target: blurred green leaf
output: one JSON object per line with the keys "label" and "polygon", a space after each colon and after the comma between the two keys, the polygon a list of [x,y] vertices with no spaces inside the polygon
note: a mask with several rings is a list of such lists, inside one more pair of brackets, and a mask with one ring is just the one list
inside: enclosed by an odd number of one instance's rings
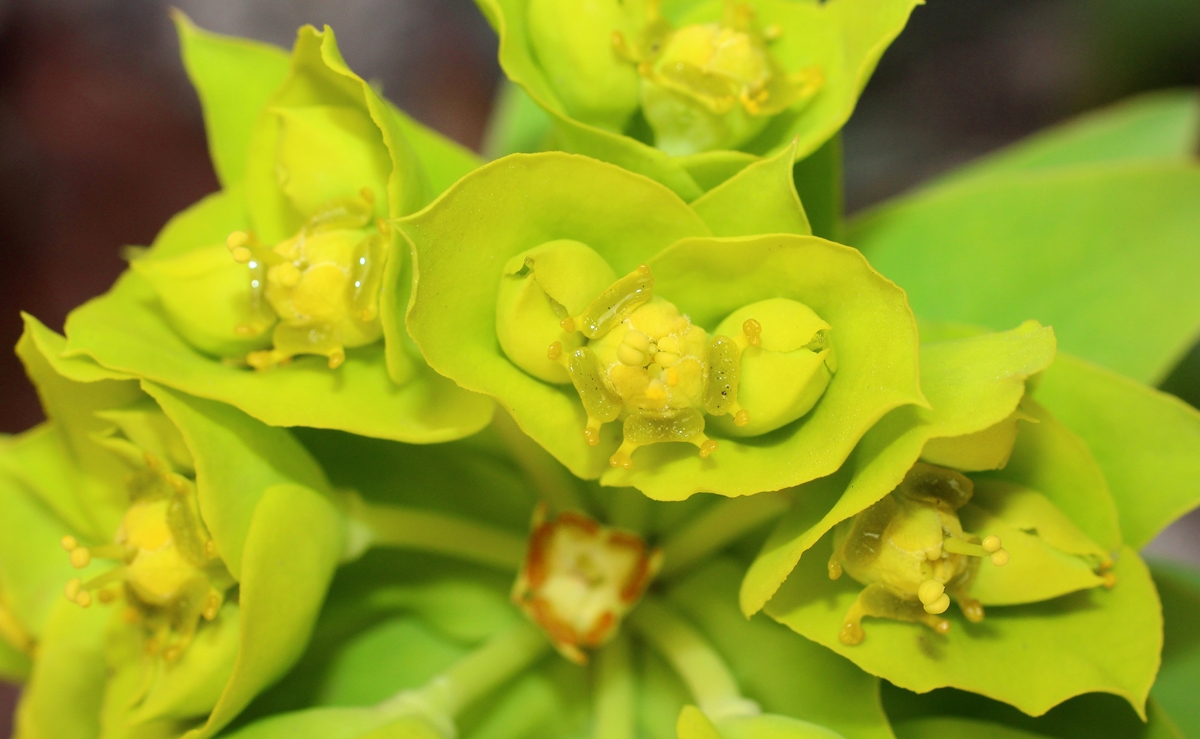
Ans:
{"label": "blurred green leaf", "polygon": [[1103,471],[1120,516],[1120,527],[1126,544],[1139,549],[1172,522],[1200,504],[1200,412],[1176,398],[1071,356],[1060,355],[1054,365],[1046,372],[1034,396],[1087,443]]}
{"label": "blurred green leaf", "polygon": [[945,717],[930,717],[900,722],[893,725],[897,739],[1042,739],[1042,735],[1034,734],[1000,724],[967,718]]}
{"label": "blurred green leaf", "polygon": [[495,159],[514,153],[532,153],[543,150],[548,141],[553,121],[551,117],[518,85],[506,79],[501,82],[496,95],[483,146],[483,152],[488,159]]}
{"label": "blurred green leaf", "polygon": [[1200,736],[1200,703],[1196,701],[1197,688],[1200,684],[1200,619],[1196,618],[1200,610],[1200,570],[1180,563],[1157,561],[1150,564],[1162,603],[1165,632],[1164,636],[1163,663],[1152,691],[1154,697],[1187,738],[1194,739]]}
{"label": "blurred green leaf", "polygon": [[1063,349],[1147,383],[1164,377],[1200,334],[1200,291],[1195,291],[1192,277],[1200,271],[1196,234],[1200,232],[1200,168],[1180,163],[1136,163],[1119,165],[1104,164],[986,178],[915,194],[876,209],[852,222],[848,242],[862,249],[876,268],[905,287],[915,312],[923,319],[967,322],[997,328],[1031,317],[1055,328]]}
{"label": "blurred green leaf", "polygon": [[1162,642],[1162,621],[1149,571],[1133,549],[1123,548],[1114,570],[1118,583],[1111,589],[1095,588],[1037,604],[989,608],[981,624],[968,623],[955,609],[947,612],[953,627],[942,637],[923,625],[875,618],[865,623],[866,639],[859,645],[847,646],[838,639],[845,615],[863,587],[849,578],[830,580],[825,566],[832,548],[827,536],[806,556],[766,609],[767,613],[799,633],[835,651],[868,672],[884,677],[895,685],[919,692],[947,686],[975,692],[1010,704],[1031,715],[1040,715],[1071,697],[1091,692],[1107,692],[1124,698],[1142,715],[1158,667]]}

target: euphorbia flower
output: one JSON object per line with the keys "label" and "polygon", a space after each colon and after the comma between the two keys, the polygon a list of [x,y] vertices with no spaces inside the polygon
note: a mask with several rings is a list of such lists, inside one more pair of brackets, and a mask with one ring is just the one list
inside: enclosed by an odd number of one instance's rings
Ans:
{"label": "euphorbia flower", "polygon": [[213,160],[224,189],[173,218],[148,250],[135,252],[129,270],[109,293],[72,312],[66,327],[71,352],[90,356],[102,365],[202,397],[226,402],[269,424],[325,427],[424,443],[456,438],[485,426],[493,408],[487,400],[460,391],[430,371],[410,346],[396,311],[407,302],[410,282],[407,254],[389,221],[410,213],[476,165],[475,156],[407,118],[346,66],[331,30],[301,29],[291,56],[271,46],[199,32],[180,14],[177,19],[185,63],[203,102]]}
{"label": "euphorbia flower", "polygon": [[479,0],[479,4],[500,37],[500,63],[507,76],[553,117],[556,146],[615,163],[658,180],[690,201],[760,156],[778,154],[796,136],[801,159],[816,150],[845,123],[882,53],[904,26],[915,0],[839,0],[823,3],[778,2],[774,0],[687,0],[680,2],[599,0],[583,6],[559,0]]}
{"label": "euphorbia flower", "polygon": [[747,169],[690,206],[654,181],[598,161],[561,153],[514,155],[474,171],[423,212],[396,223],[413,244],[417,277],[406,325],[433,368],[467,388],[497,398],[523,429],[577,475],[612,485],[634,485],[656,499],[680,499],[700,490],[738,496],[797,484],[835,472],[862,434],[887,412],[899,406],[924,402],[917,384],[915,328],[901,290],[877,275],[855,250],[811,236],[793,188],[790,149]]}
{"label": "euphorbia flower", "polygon": [[[19,440],[6,454],[6,473],[24,482],[23,491],[6,490],[4,507],[23,514],[0,520],[5,547],[21,545],[28,555],[13,595],[28,623],[36,657],[19,706],[17,725],[21,737],[123,735],[136,726],[152,727],[158,736],[177,736],[199,723],[195,736],[213,735],[294,661],[302,650],[336,565],[345,553],[346,524],[321,470],[287,431],[268,427],[227,406],[198,399],[100,367],[89,359],[64,356],[65,340],[29,318],[18,350],[41,396],[51,423]],[[60,545],[54,564],[48,552]]]}
{"label": "euphorbia flower", "polygon": [[[743,612],[763,610],[774,618],[901,687],[921,691],[950,686],[982,693],[1036,715],[1077,694],[1100,690],[1124,696],[1141,712],[1162,641],[1152,584],[1135,551],[1122,546],[1114,508],[1103,477],[1084,444],[1026,395],[1026,383],[1049,367],[1055,353],[1054,333],[1031,322],[1011,331],[932,342],[922,345],[922,386],[932,408],[898,409],[869,432],[841,472],[797,489],[797,505],[770,536],[742,585]],[[961,616],[948,608],[950,596],[959,600]]]}

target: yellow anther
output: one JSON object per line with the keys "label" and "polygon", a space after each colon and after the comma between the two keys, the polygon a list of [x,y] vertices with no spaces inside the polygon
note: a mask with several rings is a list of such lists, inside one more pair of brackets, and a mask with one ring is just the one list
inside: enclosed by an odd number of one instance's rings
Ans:
{"label": "yellow anther", "polygon": [[1001,539],[995,535],[989,535],[983,539],[981,545],[986,552],[992,553],[998,551],[1002,545]]}
{"label": "yellow anther", "polygon": [[677,367],[671,366],[673,367],[668,367],[664,373],[664,379],[668,387],[676,387],[679,383],[679,373]]}
{"label": "yellow anther", "polygon": [[741,427],[747,425],[750,420],[750,415],[746,410],[742,409],[737,412],[734,417],[734,422],[736,426]]}
{"label": "yellow anther", "polygon": [[92,598],[91,594],[85,591],[83,591],[78,593],[74,601],[78,605],[83,608],[88,608],[92,602]]}
{"label": "yellow anther", "polygon": [[106,589],[98,591],[98,599],[103,604],[108,604],[113,602],[117,597],[115,592],[111,590]]}
{"label": "yellow anther", "polygon": [[949,596],[943,593],[939,598],[932,603],[924,604],[923,608],[926,613],[937,615],[945,612],[948,608],[950,604],[950,600]]}
{"label": "yellow anther", "polygon": [[761,346],[761,337],[762,325],[756,320],[751,318],[746,320],[743,324],[742,329],[749,345],[754,346]]}
{"label": "yellow anther", "polygon": [[1103,587],[1110,589],[1114,587],[1117,583],[1117,576],[1111,572],[1105,572],[1099,575],[1101,576]]}
{"label": "yellow anther", "polygon": [[77,539],[70,535],[66,535],[61,540],[61,547],[68,552],[71,552],[79,546]]}
{"label": "yellow anther", "polygon": [[991,554],[989,558],[991,562],[994,566],[1004,566],[1010,561],[1010,555],[1006,549],[1001,548]]}
{"label": "yellow anther", "polygon": [[331,352],[328,357],[328,367],[331,369],[335,369],[341,366],[345,361],[346,357],[344,349],[339,347]]}
{"label": "yellow anther", "polygon": [[245,247],[237,247],[231,250],[232,259],[241,264],[247,264],[251,261],[253,256],[251,251]]}
{"label": "yellow anther", "polygon": [[238,249],[246,248],[250,241],[250,237],[248,233],[244,231],[234,231],[226,238],[226,247],[232,252]]}
{"label": "yellow anther", "polygon": [[91,555],[87,548],[81,547],[77,547],[70,552],[70,563],[77,569],[81,569],[87,567],[91,562]]}
{"label": "yellow anther", "polygon": [[716,451],[718,446],[718,441],[711,439],[707,439],[699,445],[699,455],[702,459],[706,459]]}
{"label": "yellow anther", "polygon": [[563,349],[562,342],[556,341],[549,345],[547,352],[547,358],[553,361],[557,361],[562,355]]}
{"label": "yellow anther", "polygon": [[[944,594],[945,588],[944,584],[935,580],[925,580],[918,588],[918,599],[927,606],[940,600]],[[939,613],[944,611],[930,611],[928,612]]]}

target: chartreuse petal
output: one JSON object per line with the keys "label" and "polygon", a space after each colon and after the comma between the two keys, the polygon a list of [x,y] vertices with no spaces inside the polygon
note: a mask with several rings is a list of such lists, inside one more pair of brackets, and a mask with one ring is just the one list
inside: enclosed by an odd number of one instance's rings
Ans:
{"label": "chartreuse petal", "polygon": [[[1072,698],[1038,717],[1029,716],[1010,706],[976,694],[953,689],[941,689],[919,695],[884,683],[882,692],[884,704],[898,739],[923,739],[935,737],[995,737],[999,739],[1093,739],[1097,737],[1127,737],[1131,739],[1185,739],[1153,696],[1148,702],[1145,719],[1139,717],[1124,700],[1105,693],[1091,693]],[[980,733],[951,733],[960,726]],[[937,727],[946,727],[947,734],[927,733]]]}
{"label": "chartreuse petal", "polygon": [[[414,297],[407,314],[407,327],[431,366],[466,389],[495,397],[513,416],[522,429],[580,477],[598,477],[615,445],[616,428],[608,429],[608,443],[589,448],[582,435],[586,416],[572,385],[548,385],[516,367],[501,350],[496,337],[496,294],[505,264],[517,254],[558,238],[582,242],[604,257],[617,275],[627,274],[678,238],[708,235],[709,229],[681,199],[651,180],[607,164],[568,154],[513,155],[484,166],[467,176],[429,208],[397,224],[413,244],[417,275]],[[450,238],[457,248],[445,248]]]}
{"label": "chartreuse petal", "polygon": [[1125,99],[1108,107],[1093,111],[1039,133],[957,170],[948,176],[935,181],[932,186],[942,186],[968,178],[1000,175],[1095,163],[1170,160],[1186,160],[1194,157],[1200,134],[1200,101],[1191,89],[1152,92]]}
{"label": "chartreuse petal", "polygon": [[[246,706],[256,694],[279,678],[303,652],[344,545],[344,524],[339,513],[325,496],[298,484],[281,484],[267,488],[256,506],[242,553],[240,587],[240,647],[233,672],[205,725],[184,735],[189,739],[214,736]],[[290,577],[280,576],[284,571],[296,574]]]}
{"label": "chartreuse petal", "polygon": [[639,459],[633,469],[610,468],[602,477],[603,485],[633,485],[655,499],[678,500],[703,490],[730,495],[743,495],[797,485],[835,472],[865,432],[888,412],[902,405],[925,403],[918,383],[916,330],[902,290],[876,273],[857,251],[813,237],[781,235],[750,237],[732,240],[690,239],[672,245],[649,261],[657,294],[668,298],[695,323],[711,331],[727,316],[739,308],[768,298],[785,297],[805,304],[832,326],[830,339],[837,356],[837,369],[813,412],[771,433],[745,439],[720,439],[718,451],[706,460],[679,445],[653,445],[639,451]]}
{"label": "chartreuse petal", "polygon": [[711,229],[714,236],[725,237],[745,236],[766,233],[784,233],[800,235],[811,235],[811,229],[795,188],[792,171],[795,151],[794,144],[773,156],[749,165],[692,203],[692,207]]}
{"label": "chartreuse petal", "polygon": [[104,366],[137,375],[190,394],[227,403],[270,425],[336,428],[364,435],[422,443],[450,440],[474,433],[487,424],[492,410],[490,401],[466,394],[424,367],[417,368],[418,376],[399,387],[387,378],[383,346],[378,344],[348,352],[345,364],[330,372],[323,357],[299,357],[290,365],[259,373],[226,365],[198,351],[172,330],[150,286],[137,274],[126,273],[109,293],[75,310],[67,320],[68,350],[72,355],[88,355]]}
{"label": "chartreuse petal", "polygon": [[765,721],[759,726],[728,726],[718,721],[721,739],[765,739],[775,737],[845,737],[849,739],[890,738],[890,734],[878,695],[878,680],[817,645],[799,638],[761,616],[748,620],[738,612],[734,601],[742,569],[728,559],[719,559],[699,569],[669,591],[667,598],[703,632],[725,659],[746,696],[760,703],[766,719],[792,719],[803,726],[779,727],[781,733],[775,734],[772,720]]}
{"label": "chartreuse petal", "polygon": [[201,99],[210,152],[219,179],[224,187],[240,182],[244,177],[252,129],[264,105],[286,77],[289,65],[287,54],[276,47],[251,40],[215,34],[198,28],[181,12],[177,10],[172,13],[179,37],[184,66]]}
{"label": "chartreuse petal", "polygon": [[1034,396],[1087,443],[1104,473],[1120,516],[1120,530],[1129,547],[1142,547],[1174,520],[1200,504],[1200,412],[1180,400],[1079,359],[1064,355],[1047,371]]}
{"label": "chartreuse petal", "polygon": [[[824,3],[797,3],[774,0],[757,0],[750,2],[763,26],[779,25],[784,34],[768,48],[790,73],[812,65],[819,68],[825,80],[814,98],[775,117],[761,134],[747,144],[746,150],[756,154],[775,153],[798,136],[798,156],[802,158],[816,150],[845,123],[884,50],[902,29],[913,7],[919,3],[912,0],[840,0]],[[556,143],[567,150],[605,160],[660,181],[690,201],[752,160],[726,157],[716,161],[671,156],[636,138],[590,125],[572,117],[533,50],[529,0],[478,0],[479,5],[500,37],[499,61],[507,77],[524,88],[527,94],[553,116],[556,126]],[[721,3],[697,1],[671,4],[663,10],[673,22],[706,22],[721,18]]]}
{"label": "chartreuse petal", "polygon": [[[54,604],[62,598],[62,590],[67,580],[77,575],[58,543],[65,534],[76,532],[22,480],[24,476],[38,477],[53,466],[70,467],[73,462],[64,454],[53,423],[46,423],[19,436],[0,441],[0,587],[0,642],[25,651],[32,649],[34,639],[42,632]],[[32,447],[41,447],[42,454],[31,455],[27,452]]]}
{"label": "chartreuse petal", "polygon": [[24,686],[15,721],[16,735],[28,739],[94,739],[99,735],[101,709],[108,669],[103,648],[103,632],[113,613],[105,609],[82,609],[63,598],[54,605],[42,636],[42,642],[28,682]]}
{"label": "chartreuse petal", "polygon": [[1056,328],[1065,350],[1146,383],[1162,380],[1200,334],[1200,292],[1194,291],[1191,276],[1200,272],[1200,250],[1194,249],[1194,234],[1200,231],[1200,169],[1188,163],[1136,163],[1100,164],[984,178],[919,193],[874,210],[852,222],[848,242],[863,250],[876,268],[905,287],[915,313],[923,319],[971,322],[995,329],[1031,317]]}
{"label": "chartreuse petal", "polygon": [[1200,605],[1200,572],[1195,567],[1158,560],[1150,565],[1162,602],[1165,628],[1162,666],[1152,691],[1153,696],[1186,736],[1191,737],[1200,734],[1200,707],[1194,699],[1196,686],[1200,681],[1200,624],[1195,617]]}
{"label": "chartreuse petal", "polygon": [[923,626],[882,619],[873,620],[868,637],[860,644],[848,647],[837,638],[844,616],[862,588],[857,582],[829,579],[826,568],[831,539],[826,537],[806,556],[766,609],[770,615],[794,630],[844,656],[869,673],[882,676],[895,685],[919,692],[947,686],[975,692],[1010,704],[1031,715],[1040,715],[1067,698],[1089,692],[1108,692],[1124,698],[1144,717],[1145,703],[1158,666],[1162,639],[1162,620],[1157,598],[1148,570],[1135,551],[1124,546],[1114,569],[1118,584],[1111,589],[1095,588],[1036,604],[990,608],[983,623],[975,625],[953,613],[950,633],[940,637],[922,630]]}
{"label": "chartreuse petal", "polygon": [[896,487],[919,458],[929,440],[975,434],[1007,419],[1016,409],[1025,391],[1025,380],[1046,368],[1055,357],[1055,332],[1031,322],[1010,331],[922,345],[921,352],[921,386],[931,407],[906,407],[894,411],[867,432],[844,467],[837,474],[800,488],[795,509],[782,519],[747,572],[740,594],[741,609],[747,615],[759,612],[801,560],[802,555],[837,524],[872,505]]}

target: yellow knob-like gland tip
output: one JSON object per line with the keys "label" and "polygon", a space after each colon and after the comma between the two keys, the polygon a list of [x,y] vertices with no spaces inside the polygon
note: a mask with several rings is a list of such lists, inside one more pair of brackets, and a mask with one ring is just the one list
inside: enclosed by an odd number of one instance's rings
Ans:
{"label": "yellow knob-like gland tip", "polygon": [[944,593],[931,603],[924,604],[924,609],[927,613],[934,614],[940,614],[945,612],[948,608],[950,604],[950,599],[948,595]]}
{"label": "yellow knob-like gland tip", "polygon": [[743,427],[749,423],[750,419],[749,413],[744,409],[737,412],[734,417],[734,424],[739,427]]}
{"label": "yellow knob-like gland tip", "polygon": [[843,568],[841,564],[833,558],[827,564],[829,578],[832,580],[837,580],[843,575]]}
{"label": "yellow knob-like gland tip", "polygon": [[1005,566],[1010,561],[1010,556],[1006,549],[1001,548],[991,554],[989,558],[993,565],[999,567]]}
{"label": "yellow knob-like gland tip", "polygon": [[70,535],[66,535],[61,540],[61,546],[65,551],[70,552],[79,546],[77,539]]}
{"label": "yellow knob-like gland tip", "polygon": [[331,369],[336,369],[342,365],[345,361],[346,357],[344,349],[340,348],[329,355],[328,360],[328,367]]}
{"label": "yellow knob-like gland tip", "polygon": [[1002,543],[999,537],[995,535],[989,535],[983,539],[981,546],[982,546],[984,550],[990,553],[998,551],[1001,547]]}
{"label": "yellow knob-like gland tip", "polygon": [[633,463],[630,455],[627,454],[619,450],[610,457],[610,465],[614,467],[619,467],[628,470],[633,468]]}
{"label": "yellow knob-like gland tip", "polygon": [[561,342],[555,341],[548,346],[547,353],[547,358],[552,361],[556,361],[562,356],[563,348]]}
{"label": "yellow knob-like gland tip", "polygon": [[246,264],[250,262],[252,258],[252,253],[247,247],[237,247],[231,250],[231,254],[234,260],[235,261],[241,264]]}
{"label": "yellow knob-like gland tip", "polygon": [[[945,588],[944,584],[935,580],[926,580],[919,585],[918,592],[918,597],[922,604],[928,606],[939,601],[944,594]],[[939,613],[943,611],[929,611],[933,613]]]}
{"label": "yellow knob-like gland tip", "polygon": [[78,593],[74,601],[78,605],[82,608],[88,608],[92,602],[92,597],[90,593],[86,591],[83,591]]}
{"label": "yellow knob-like gland tip", "polygon": [[839,640],[844,644],[853,646],[861,643],[864,639],[865,633],[860,624],[850,622],[846,622],[839,634]]}
{"label": "yellow knob-like gland tip", "polygon": [[589,427],[584,429],[583,433],[586,441],[589,446],[596,446],[599,444],[600,438],[598,429]]}
{"label": "yellow knob-like gland tip", "polygon": [[699,447],[699,455],[702,459],[706,459],[712,455],[717,450],[718,444],[716,440],[710,439],[706,439]]}
{"label": "yellow knob-like gland tip", "polygon": [[383,218],[376,219],[376,227],[381,236],[387,237],[390,236],[391,230],[390,224]]}
{"label": "yellow knob-like gland tip", "polygon": [[643,275],[649,275],[651,272],[651,268],[646,264],[640,264],[637,269],[637,272]]}
{"label": "yellow knob-like gland tip", "polygon": [[757,320],[750,318],[743,323],[742,330],[746,337],[748,344],[752,346],[761,346],[761,333],[762,329],[761,325]]}
{"label": "yellow knob-like gland tip", "polygon": [[1100,575],[1103,587],[1110,589],[1114,587],[1117,583],[1117,576],[1111,572],[1105,572]]}
{"label": "yellow knob-like gland tip", "polygon": [[211,621],[215,619],[219,610],[221,602],[220,598],[215,595],[210,593],[202,614],[206,620]]}
{"label": "yellow knob-like gland tip", "polygon": [[77,547],[70,552],[69,558],[71,565],[77,569],[82,569],[88,566],[91,562],[91,555],[87,548],[83,547]]}
{"label": "yellow knob-like gland tip", "polygon": [[250,237],[248,233],[244,231],[235,231],[230,233],[226,240],[226,247],[232,252],[245,247],[250,243]]}
{"label": "yellow knob-like gland tip", "polygon": [[572,333],[576,331],[576,327],[574,318],[568,317],[561,320],[559,324],[563,331],[568,333]]}

